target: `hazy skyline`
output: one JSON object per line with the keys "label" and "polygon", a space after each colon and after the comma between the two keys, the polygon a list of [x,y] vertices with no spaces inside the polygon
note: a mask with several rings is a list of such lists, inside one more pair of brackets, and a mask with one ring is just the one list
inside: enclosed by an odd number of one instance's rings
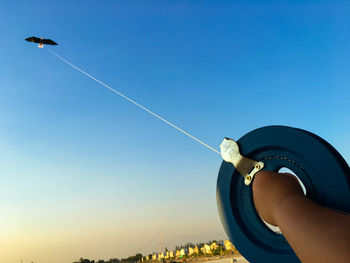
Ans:
{"label": "hazy skyline", "polygon": [[[216,205],[216,179],[222,160],[219,155],[207,149],[68,66],[47,51],[25,41],[26,37],[41,36],[55,40],[59,45],[51,49],[81,68],[217,149],[225,136],[237,139],[253,129],[268,125],[286,125],[306,129],[319,135],[331,143],[349,163],[350,157],[350,111],[349,72],[350,60],[349,3],[345,1],[320,1],[316,3],[263,1],[219,1],[49,1],[3,1],[0,10],[0,25],[2,29],[0,76],[0,210],[0,262],[72,262],[82,257],[97,259],[121,258],[133,254],[158,232],[165,231],[183,235],[164,237],[165,246],[224,238],[225,234],[220,222]],[[140,252],[148,253],[158,250],[157,243]]]}

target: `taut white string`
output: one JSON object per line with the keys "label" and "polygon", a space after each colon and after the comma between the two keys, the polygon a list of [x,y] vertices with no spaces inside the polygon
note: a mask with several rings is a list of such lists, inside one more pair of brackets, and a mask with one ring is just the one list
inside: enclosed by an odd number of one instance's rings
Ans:
{"label": "taut white string", "polygon": [[61,60],[90,78],[94,80],[105,87],[122,97],[132,103],[156,117],[162,121],[173,127],[179,131],[183,133],[201,144],[215,152],[219,154],[222,154],[202,141],[193,136],[192,135],[173,124],[168,121],[140,104],[114,89],[113,88],[94,77],[60,56],[56,53],[48,48],[47,49],[47,50]]}

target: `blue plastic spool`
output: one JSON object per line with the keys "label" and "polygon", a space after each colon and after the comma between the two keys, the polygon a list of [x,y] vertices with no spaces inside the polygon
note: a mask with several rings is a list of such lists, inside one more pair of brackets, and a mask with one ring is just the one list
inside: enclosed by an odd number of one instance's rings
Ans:
{"label": "blue plastic spool", "polygon": [[[265,165],[264,170],[277,171],[283,167],[290,168],[301,180],[306,188],[308,197],[320,204],[334,209],[350,213],[350,168],[341,155],[328,143],[318,136],[304,130],[283,126],[269,126],[254,130],[237,141],[242,155],[258,161],[263,161]],[[276,262],[291,263],[300,262],[296,255],[282,235],[277,234],[268,228],[261,220],[256,211],[253,203],[251,186],[245,186],[243,177],[235,169],[232,164],[223,161],[219,173],[217,184],[217,200],[220,217],[224,228],[229,238],[244,257],[251,262],[268,263]]]}

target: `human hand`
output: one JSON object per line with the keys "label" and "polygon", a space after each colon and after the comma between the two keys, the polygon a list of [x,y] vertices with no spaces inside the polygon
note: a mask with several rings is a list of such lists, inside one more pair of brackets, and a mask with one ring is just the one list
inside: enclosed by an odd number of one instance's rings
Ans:
{"label": "human hand", "polygon": [[255,176],[252,187],[253,192],[253,196],[254,202],[256,209],[261,217],[267,222],[273,225],[278,225],[274,217],[274,212],[282,202],[286,198],[297,195],[303,196],[303,191],[297,180],[293,175],[286,173],[281,173],[266,171],[259,171]]}

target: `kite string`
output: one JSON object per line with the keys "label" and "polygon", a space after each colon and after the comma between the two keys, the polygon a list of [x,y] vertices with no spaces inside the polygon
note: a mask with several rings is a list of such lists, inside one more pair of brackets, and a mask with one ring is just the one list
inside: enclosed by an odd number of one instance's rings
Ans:
{"label": "kite string", "polygon": [[53,51],[51,49],[47,48],[48,51],[64,62],[82,73],[88,77],[94,80],[105,87],[132,103],[151,114],[157,118],[171,126],[181,132],[198,142],[206,147],[219,154],[221,154],[221,153],[202,141],[193,136],[187,132],[178,127],[155,113],[126,96],[120,92],[112,88],[108,85],[99,80],[81,69],[57,54]]}

